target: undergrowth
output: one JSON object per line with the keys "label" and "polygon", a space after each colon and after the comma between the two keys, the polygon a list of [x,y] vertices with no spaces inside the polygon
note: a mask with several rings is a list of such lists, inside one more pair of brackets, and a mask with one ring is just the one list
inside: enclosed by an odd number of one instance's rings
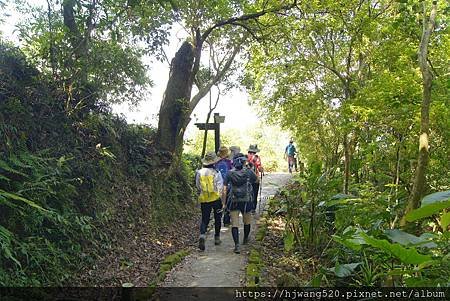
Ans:
{"label": "undergrowth", "polygon": [[[86,103],[77,111],[66,112],[65,105],[67,94],[59,87],[53,87],[51,81],[30,65],[20,51],[10,46],[0,43],[0,150],[0,286],[45,286],[66,284],[84,266],[90,265],[100,256],[109,250],[114,233],[114,221],[133,224],[139,218],[148,220],[147,227],[154,229],[168,224],[188,210],[182,210],[191,203],[193,175],[194,157],[184,158],[180,170],[174,175],[169,176],[167,167],[171,159],[170,155],[153,148],[154,129],[146,125],[128,125],[122,117],[111,114],[107,106],[95,97],[95,86],[73,95],[72,101],[83,99]],[[139,187],[148,187],[144,195],[140,195]]]}
{"label": "undergrowth", "polygon": [[[388,185],[386,190],[368,182],[351,185],[351,194],[339,193],[339,176],[329,172],[323,172],[319,164],[311,165],[307,173],[295,177],[292,183],[270,202],[268,217],[268,232],[282,241],[281,246],[269,243],[265,245],[275,257],[266,257],[266,261],[276,261],[276,266],[288,266],[271,281],[278,286],[394,286],[423,287],[450,286],[450,262],[449,251],[450,241],[449,222],[450,191],[437,192],[424,197],[421,207],[407,214],[408,221],[415,222],[414,231],[399,228],[398,223],[406,198],[405,194],[393,196],[393,192]],[[281,232],[275,229],[283,227]]]}

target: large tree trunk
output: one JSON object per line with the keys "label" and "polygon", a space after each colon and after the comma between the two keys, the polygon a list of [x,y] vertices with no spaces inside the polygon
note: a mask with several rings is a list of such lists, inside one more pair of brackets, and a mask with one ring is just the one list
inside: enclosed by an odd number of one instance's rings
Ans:
{"label": "large tree trunk", "polygon": [[406,223],[405,216],[411,211],[419,207],[421,197],[423,196],[426,179],[426,172],[429,156],[429,115],[431,99],[432,79],[432,74],[427,62],[428,46],[431,34],[434,28],[437,6],[437,1],[433,1],[433,4],[429,21],[426,20],[426,13],[425,2],[423,3],[424,7],[424,12],[423,31],[419,49],[418,59],[422,75],[423,97],[421,108],[421,118],[419,144],[419,152],[418,161],[415,173],[412,192],[411,193],[402,219],[400,225],[405,227]]}
{"label": "large tree trunk", "polygon": [[186,41],[182,45],[175,55],[171,63],[169,78],[163,99],[160,107],[158,129],[156,138],[156,142],[159,147],[176,155],[180,155],[182,151],[184,133],[190,117],[189,105],[191,96],[192,84],[192,74],[194,59],[194,50],[192,45]]}

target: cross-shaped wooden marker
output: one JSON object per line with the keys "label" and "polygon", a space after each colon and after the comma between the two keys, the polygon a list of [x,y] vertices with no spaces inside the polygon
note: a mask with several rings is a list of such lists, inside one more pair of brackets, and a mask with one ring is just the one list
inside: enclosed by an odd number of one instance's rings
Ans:
{"label": "cross-shaped wooden marker", "polygon": [[219,113],[214,113],[214,123],[195,123],[195,124],[199,129],[200,130],[214,130],[215,134],[215,152],[217,153],[219,149],[220,145],[220,123],[224,123],[225,117],[226,116],[220,116]]}

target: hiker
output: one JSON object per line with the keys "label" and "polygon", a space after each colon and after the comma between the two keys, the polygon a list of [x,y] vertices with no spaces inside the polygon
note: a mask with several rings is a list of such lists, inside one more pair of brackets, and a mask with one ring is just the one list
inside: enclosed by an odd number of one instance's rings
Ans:
{"label": "hiker", "polygon": [[208,152],[202,160],[203,167],[196,172],[196,183],[199,193],[198,199],[201,205],[201,221],[200,228],[199,249],[204,252],[205,246],[206,233],[210,218],[211,210],[213,208],[214,216],[215,232],[214,241],[215,245],[219,245],[221,243],[220,236],[222,212],[222,209],[225,205],[224,200],[226,199],[222,197],[223,189],[223,179],[220,172],[214,168],[214,164],[218,162],[219,159],[214,152]]}
{"label": "hiker", "polygon": [[[232,160],[229,159],[230,151],[227,147],[223,146],[221,146],[218,151],[217,155],[220,159],[215,165],[215,169],[219,171],[220,172],[223,179],[225,179],[225,177],[228,171],[232,169]],[[223,222],[225,227],[229,226],[230,224],[230,214],[228,210],[223,211]],[[224,189],[229,189],[229,187],[225,186],[224,185]]]}
{"label": "hiker", "polygon": [[253,190],[253,203],[254,207],[251,213],[255,213],[257,207],[257,203],[258,193],[260,188],[260,184],[262,177],[264,174],[264,170],[261,163],[261,159],[256,153],[260,151],[257,146],[256,144],[254,145],[250,145],[248,149],[248,153],[247,156],[248,160],[247,165],[248,163],[249,168],[253,170],[257,177],[257,181],[252,184]]}
{"label": "hiker", "polygon": [[230,149],[230,152],[229,159],[233,160],[233,159],[236,155],[237,154],[241,152],[241,150],[239,146],[232,146],[228,149]]}
{"label": "hiker", "polygon": [[244,233],[243,244],[248,244],[251,225],[251,212],[253,208],[252,200],[253,196],[252,189],[252,184],[256,182],[257,178],[255,173],[251,170],[244,166],[247,159],[243,153],[237,153],[233,161],[234,168],[227,173],[224,181],[224,185],[230,185],[231,187],[228,196],[225,192],[225,197],[229,198],[228,206],[230,210],[232,228],[231,230],[233,239],[235,244],[234,251],[236,254],[240,253],[239,240],[239,213],[241,213],[243,217],[244,229]]}
{"label": "hiker", "polygon": [[295,170],[297,173],[297,168],[296,159],[295,157],[297,153],[296,149],[293,143],[293,139],[290,139],[289,144],[286,146],[284,155],[284,159],[286,159],[287,156],[289,174],[290,173],[292,173],[292,168],[295,163]]}

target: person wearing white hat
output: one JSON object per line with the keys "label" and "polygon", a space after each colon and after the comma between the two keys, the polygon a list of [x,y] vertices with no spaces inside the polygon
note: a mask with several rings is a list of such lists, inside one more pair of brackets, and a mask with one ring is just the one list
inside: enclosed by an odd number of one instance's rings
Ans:
{"label": "person wearing white hat", "polygon": [[206,233],[210,218],[211,210],[214,212],[215,238],[215,245],[219,245],[221,243],[220,236],[222,212],[222,208],[226,205],[221,200],[225,200],[222,196],[223,190],[223,179],[220,172],[214,168],[214,164],[221,159],[217,157],[215,152],[208,152],[202,160],[203,167],[196,172],[196,184],[199,194],[198,199],[201,205],[201,211],[202,215],[201,219],[200,228],[199,249],[204,252],[205,246]]}

